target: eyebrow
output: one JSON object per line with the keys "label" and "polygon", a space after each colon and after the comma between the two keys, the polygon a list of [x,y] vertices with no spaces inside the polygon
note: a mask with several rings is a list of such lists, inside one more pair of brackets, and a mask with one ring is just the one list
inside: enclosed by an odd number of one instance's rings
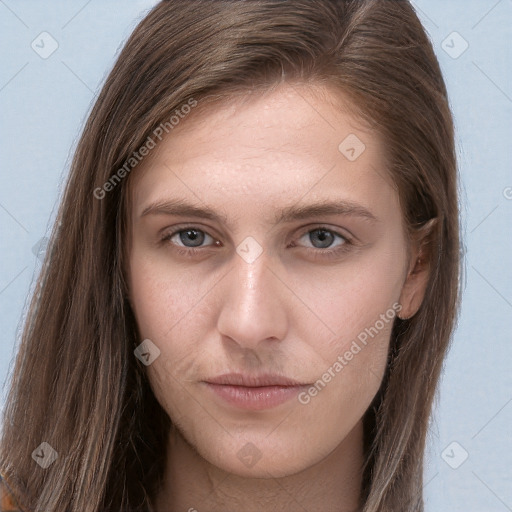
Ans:
{"label": "eyebrow", "polygon": [[[316,202],[308,205],[293,205],[284,208],[274,216],[273,221],[276,224],[289,223],[298,220],[302,220],[314,217],[318,217],[334,215],[340,215],[360,217],[373,223],[377,223],[378,219],[371,211],[361,205],[348,201],[334,201],[333,200]],[[181,199],[171,199],[173,200],[157,201],[145,207],[140,216],[141,218],[150,215],[169,215],[185,217],[192,217],[206,219],[222,223],[229,226],[228,218],[223,214],[207,206],[203,207],[197,206]]]}

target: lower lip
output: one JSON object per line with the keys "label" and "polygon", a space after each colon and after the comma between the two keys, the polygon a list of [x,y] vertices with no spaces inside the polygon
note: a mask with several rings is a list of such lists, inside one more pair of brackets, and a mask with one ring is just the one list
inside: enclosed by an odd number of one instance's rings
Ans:
{"label": "lower lip", "polygon": [[300,391],[306,386],[278,386],[250,387],[227,385],[212,384],[207,382],[206,385],[218,396],[231,405],[240,408],[250,410],[263,410],[278,406],[297,396]]}

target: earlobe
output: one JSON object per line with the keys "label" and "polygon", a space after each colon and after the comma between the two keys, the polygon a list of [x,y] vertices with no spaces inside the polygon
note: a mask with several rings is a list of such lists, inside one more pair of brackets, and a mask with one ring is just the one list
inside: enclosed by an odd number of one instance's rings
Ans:
{"label": "earlobe", "polygon": [[437,218],[433,218],[415,232],[413,243],[412,253],[409,265],[409,270],[403,286],[399,301],[402,308],[397,316],[402,320],[408,320],[416,314],[422,304],[432,268],[432,260],[433,256],[432,243],[434,227],[437,223]]}
{"label": "earlobe", "polygon": [[407,278],[402,289],[402,293],[399,301],[402,307],[400,314],[396,315],[402,320],[406,320],[415,315],[421,305],[426,287],[426,284],[428,280],[428,273],[425,273],[420,276],[418,272],[411,272]]}

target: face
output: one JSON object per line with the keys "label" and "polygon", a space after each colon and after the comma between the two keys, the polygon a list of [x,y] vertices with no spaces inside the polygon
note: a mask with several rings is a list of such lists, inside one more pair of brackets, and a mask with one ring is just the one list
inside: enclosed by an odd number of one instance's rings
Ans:
{"label": "face", "polygon": [[398,196],[386,171],[382,143],[377,134],[364,128],[342,108],[334,107],[347,100],[338,92],[284,84],[268,93],[248,96],[210,108],[182,121],[130,178],[131,196],[128,284],[131,301],[141,338],[158,357],[145,368],[155,396],[188,442],[210,463],[228,472],[254,477],[291,475],[319,462],[336,449],[357,425],[378,390],[384,374],[392,324],[401,304],[408,303],[405,287],[409,263]]}

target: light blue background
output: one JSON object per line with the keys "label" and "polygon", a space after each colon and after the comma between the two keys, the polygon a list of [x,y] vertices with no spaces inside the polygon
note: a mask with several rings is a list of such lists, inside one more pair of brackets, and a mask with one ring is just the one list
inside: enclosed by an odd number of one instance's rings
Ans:
{"label": "light blue background", "polygon": [[[425,474],[427,511],[502,512],[512,509],[512,374],[510,370],[512,351],[510,321],[512,317],[512,176],[511,167],[512,101],[512,1],[416,0],[415,6],[432,40],[446,80],[457,129],[457,144],[462,182],[461,197],[467,273],[462,314],[446,364],[438,405],[431,428]],[[0,382],[5,382],[10,370],[26,301],[41,265],[32,248],[47,235],[69,167],[70,159],[88,111],[121,46],[141,18],[156,1],[51,0],[47,2],[0,0],[1,73],[0,78],[0,104],[2,115],[0,203],[1,266],[0,275]],[[51,56],[44,60],[30,47],[33,40],[43,31],[49,32],[60,46]],[[455,470],[446,463],[460,460],[464,449],[470,456]],[[457,59],[449,55],[443,48],[455,56],[465,44],[455,31],[470,45]],[[4,386],[0,400],[3,407],[6,391]]]}

